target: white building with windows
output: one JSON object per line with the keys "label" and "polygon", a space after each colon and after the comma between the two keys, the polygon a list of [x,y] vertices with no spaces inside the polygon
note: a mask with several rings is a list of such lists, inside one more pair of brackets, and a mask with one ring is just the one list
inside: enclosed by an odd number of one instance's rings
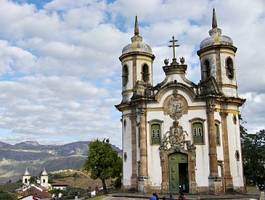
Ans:
{"label": "white building with windows", "polygon": [[[183,57],[178,60],[175,56],[175,51],[171,62],[166,59],[162,68],[165,74],[165,79],[157,85],[153,85],[153,62],[155,57],[150,46],[144,42],[140,35],[137,16],[135,22],[134,35],[131,39],[131,43],[124,47],[120,59],[122,66],[122,102],[115,107],[122,113],[123,159],[123,189],[133,189],[145,192],[155,191],[162,192],[177,192],[182,191],[192,193],[201,193],[205,192],[215,193],[235,190],[244,191],[239,125],[239,108],[246,101],[238,96],[237,89],[236,73],[237,67],[234,61],[237,49],[234,45],[231,38],[222,34],[221,30],[217,25],[215,11],[213,11],[212,27],[207,38],[203,40],[197,53],[200,59],[201,79],[197,85],[186,78],[187,66]],[[177,46],[173,37],[171,41],[173,49]]]}

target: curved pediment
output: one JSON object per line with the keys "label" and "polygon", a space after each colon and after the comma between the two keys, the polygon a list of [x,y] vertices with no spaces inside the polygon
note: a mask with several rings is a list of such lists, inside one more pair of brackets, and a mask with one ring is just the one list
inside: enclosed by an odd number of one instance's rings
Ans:
{"label": "curved pediment", "polygon": [[178,90],[182,91],[188,95],[186,96],[189,96],[192,101],[195,101],[196,95],[195,90],[196,92],[196,89],[189,87],[186,85],[182,83],[180,83],[170,82],[159,89],[155,96],[155,98],[159,103],[160,101],[164,95],[166,93],[171,90]]}

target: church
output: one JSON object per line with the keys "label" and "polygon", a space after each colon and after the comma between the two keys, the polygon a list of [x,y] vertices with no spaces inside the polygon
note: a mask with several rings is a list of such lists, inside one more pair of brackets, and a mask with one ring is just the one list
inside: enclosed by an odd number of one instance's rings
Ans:
{"label": "church", "polygon": [[131,39],[131,43],[124,47],[120,58],[122,69],[122,102],[115,106],[122,114],[123,180],[123,189],[128,190],[134,190],[146,193],[150,192],[175,193],[182,191],[188,193],[222,193],[234,191],[244,192],[244,184],[240,136],[239,109],[246,101],[238,96],[236,76],[237,67],[235,61],[236,49],[231,38],[222,34],[221,30],[218,26],[215,11],[213,9],[212,22],[212,27],[209,31],[209,36],[201,42],[197,53],[200,63],[200,82],[196,84],[186,78],[187,65],[184,57],[176,58],[175,49],[177,40],[172,38],[170,47],[174,50],[172,60],[165,59],[162,68],[165,74],[165,79],[160,83],[153,85],[153,62],[155,57],[150,46],[144,42],[140,34],[137,18],[135,18],[134,35]]}

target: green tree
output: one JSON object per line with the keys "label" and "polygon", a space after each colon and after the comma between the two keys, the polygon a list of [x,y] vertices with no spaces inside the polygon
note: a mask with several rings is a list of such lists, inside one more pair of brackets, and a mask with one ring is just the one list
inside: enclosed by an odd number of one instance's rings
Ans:
{"label": "green tree", "polygon": [[265,130],[261,130],[255,134],[251,134],[247,133],[247,131],[241,124],[240,129],[241,136],[242,150],[243,162],[244,174],[248,183],[253,183],[255,184],[260,183],[265,181]]}
{"label": "green tree", "polygon": [[107,190],[106,185],[106,180],[110,178],[116,178],[116,179],[120,178],[122,169],[122,160],[118,155],[118,154],[112,147],[108,139],[102,141],[98,140],[92,141],[89,145],[88,153],[88,157],[84,165],[84,169],[90,172],[91,175],[90,175],[92,179],[95,179],[99,178],[102,182],[103,188],[103,190],[106,194]]}
{"label": "green tree", "polygon": [[7,200],[15,200],[16,198],[14,194],[11,194],[6,192],[0,191],[0,199]]}
{"label": "green tree", "polygon": [[37,177],[33,176],[31,176],[29,180],[30,184],[36,184],[37,182]]}

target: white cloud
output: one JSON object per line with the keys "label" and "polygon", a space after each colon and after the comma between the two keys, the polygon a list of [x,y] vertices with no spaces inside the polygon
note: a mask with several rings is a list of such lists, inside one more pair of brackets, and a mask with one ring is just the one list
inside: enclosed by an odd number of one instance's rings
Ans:
{"label": "white cloud", "polygon": [[22,72],[26,72],[31,71],[34,66],[36,57],[29,52],[25,50],[15,46],[11,46],[7,41],[0,40],[0,74],[11,73]]}
{"label": "white cloud", "polygon": [[1,0],[0,5],[0,79],[0,114],[0,128],[11,131],[10,135],[4,137],[0,133],[0,138],[8,140],[38,139],[44,142],[51,141],[57,142],[96,137],[107,137],[111,135],[113,142],[120,145],[121,134],[120,130],[119,113],[115,111],[113,105],[120,102],[120,64],[118,58],[121,52],[122,47],[129,43],[132,35],[133,21],[135,14],[139,16],[141,34],[146,42],[151,45],[156,57],[154,65],[154,75],[155,83],[163,80],[164,74],[162,70],[163,60],[171,57],[172,51],[167,47],[170,36],[175,35],[181,45],[177,50],[178,57],[184,56],[188,65],[187,77],[197,82],[200,77],[199,59],[196,52],[201,40],[208,36],[208,31],[211,25],[211,7],[216,7],[219,26],[223,29],[224,34],[231,36],[238,49],[236,62],[238,83],[240,93],[248,99],[242,110],[243,117],[248,122],[247,127],[251,130],[264,128],[265,120],[261,103],[265,101],[265,73],[263,53],[265,49],[263,38],[265,31],[265,3],[261,0],[242,0],[239,5],[237,1],[177,0],[137,0],[133,1],[117,0],[112,3],[102,0],[53,0],[40,9],[32,4],[22,3],[18,4],[13,1]]}

